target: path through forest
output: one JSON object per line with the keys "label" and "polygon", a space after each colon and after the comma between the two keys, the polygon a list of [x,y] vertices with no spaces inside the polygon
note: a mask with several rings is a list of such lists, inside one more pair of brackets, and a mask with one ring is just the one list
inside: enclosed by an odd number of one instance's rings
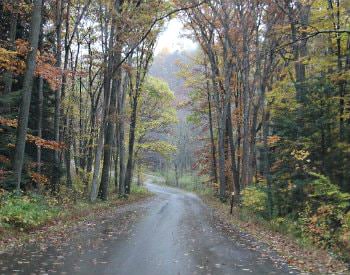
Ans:
{"label": "path through forest", "polygon": [[262,249],[257,249],[256,242],[253,249],[247,240],[243,235],[227,236],[216,223],[210,211],[197,196],[180,190],[147,183],[148,188],[157,195],[146,203],[130,205],[116,210],[110,217],[95,221],[87,221],[67,234],[57,238],[48,237],[44,243],[37,242],[26,246],[10,253],[1,254],[0,260],[0,274],[40,274],[44,273],[73,274],[161,275],[219,274],[297,274],[297,271],[289,269],[287,265],[280,261],[276,255],[269,255]]}

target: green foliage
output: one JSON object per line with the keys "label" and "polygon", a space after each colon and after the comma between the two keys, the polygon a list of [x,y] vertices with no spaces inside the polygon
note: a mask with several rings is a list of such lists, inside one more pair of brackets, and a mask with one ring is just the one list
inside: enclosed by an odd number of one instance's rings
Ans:
{"label": "green foliage", "polygon": [[175,152],[176,148],[172,144],[165,140],[159,140],[161,134],[166,134],[169,127],[177,122],[177,116],[175,108],[173,106],[173,102],[175,98],[167,83],[157,78],[148,77],[145,82],[142,92],[142,97],[139,104],[140,114],[138,118],[138,126],[136,130],[136,141],[137,139],[136,150],[139,155],[145,154],[151,152],[160,154],[163,158],[168,158]]}
{"label": "green foliage", "polygon": [[346,245],[342,237],[349,234],[348,221],[348,212],[350,208],[350,194],[346,193],[340,191],[339,187],[331,183],[327,177],[314,173],[310,174],[315,178],[307,185],[305,185],[304,191],[308,194],[304,209],[300,212],[298,221],[301,227],[301,230],[304,235],[310,237],[312,241],[328,248],[333,248],[337,249],[340,245],[342,246]]}
{"label": "green foliage", "polygon": [[138,149],[149,152],[156,152],[160,154],[162,156],[166,158],[169,158],[175,151],[176,153],[176,147],[173,145],[167,142],[163,141],[155,141],[153,142],[147,143],[143,143],[138,145]]}
{"label": "green foliage", "polygon": [[0,225],[5,226],[9,226],[21,229],[28,229],[39,226],[43,224],[47,221],[51,219],[59,213],[59,209],[56,205],[56,200],[50,200],[48,202],[46,198],[35,194],[31,194],[20,196],[11,193],[6,195],[1,198],[0,213]]}
{"label": "green foliage", "polygon": [[257,186],[250,186],[245,188],[242,192],[242,206],[255,213],[262,215],[262,214],[266,214],[267,210],[267,194],[261,187]]}
{"label": "green foliage", "polygon": [[150,194],[150,193],[146,187],[137,185],[138,184],[132,184],[131,187],[131,193],[134,194],[139,195],[143,196],[141,195],[146,195]]}
{"label": "green foliage", "polygon": [[282,233],[294,236],[302,244],[308,244],[313,243],[335,251],[343,255],[346,260],[348,256],[347,252],[350,247],[350,194],[340,190],[339,186],[332,183],[328,177],[314,172],[307,172],[308,177],[301,179],[297,179],[293,182],[279,179],[275,179],[273,189],[274,215],[271,219],[267,219],[268,215],[267,200],[267,191],[264,186],[249,186],[242,191],[242,213],[247,213],[244,215],[252,215],[272,229]]}

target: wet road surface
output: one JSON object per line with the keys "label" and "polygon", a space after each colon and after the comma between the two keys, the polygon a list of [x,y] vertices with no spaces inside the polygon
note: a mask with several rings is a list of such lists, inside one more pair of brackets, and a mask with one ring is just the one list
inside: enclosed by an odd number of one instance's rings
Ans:
{"label": "wet road surface", "polygon": [[157,195],[152,200],[116,209],[111,215],[92,221],[86,221],[76,226],[70,231],[54,237],[50,236],[43,242],[33,242],[13,251],[0,254],[0,274],[86,274],[145,275],[195,275],[272,274],[297,274],[298,272],[291,269],[275,255],[269,255],[263,248],[260,252],[255,242],[254,248],[250,247],[250,243],[242,236],[229,237],[216,224],[211,212],[197,196],[180,190],[151,184],[147,184],[148,188]]}

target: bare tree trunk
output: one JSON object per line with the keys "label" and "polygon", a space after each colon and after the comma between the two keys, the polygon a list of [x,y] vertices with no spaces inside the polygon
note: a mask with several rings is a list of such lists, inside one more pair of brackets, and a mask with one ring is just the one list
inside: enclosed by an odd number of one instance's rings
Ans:
{"label": "bare tree trunk", "polygon": [[273,213],[273,205],[272,186],[272,182],[270,173],[269,152],[268,142],[269,128],[269,111],[265,109],[263,116],[263,148],[262,152],[263,156],[263,171],[265,179],[266,179],[268,191],[268,208],[269,216],[272,217]]}
{"label": "bare tree trunk", "polygon": [[[219,167],[220,183],[219,192],[220,198],[221,200],[225,200],[226,196],[226,183],[225,162],[225,140],[226,118],[221,117],[219,120],[218,139],[219,160]],[[225,123],[223,121],[224,119]]]}
{"label": "bare tree trunk", "polygon": [[[106,128],[106,133],[104,151],[104,157],[102,173],[101,179],[100,190],[100,196],[102,200],[107,200],[108,196],[109,178],[111,168],[111,164],[114,140],[115,134],[116,116],[116,112],[117,96],[120,92],[121,80],[121,71],[120,68],[117,72],[117,79],[114,79],[113,82],[110,103],[108,116]],[[117,53],[119,57],[113,57],[117,60],[117,64],[121,61],[121,54]]]}
{"label": "bare tree trunk", "polygon": [[240,195],[240,189],[239,174],[237,170],[236,158],[235,153],[236,155],[236,149],[234,143],[233,135],[232,122],[231,108],[231,104],[229,103],[228,107],[227,118],[227,127],[229,140],[231,161],[232,168],[231,169],[234,186],[234,190],[235,196],[236,201],[239,201]]}
{"label": "bare tree trunk", "polygon": [[138,95],[139,92],[136,92],[136,94],[133,98],[131,119],[130,126],[129,139],[128,160],[126,169],[125,182],[125,190],[126,194],[130,194],[130,187],[133,175],[133,171],[132,167],[134,150],[135,137],[136,123],[137,115]]}
{"label": "bare tree trunk", "polygon": [[214,138],[213,123],[212,109],[211,102],[211,97],[210,92],[209,81],[207,81],[207,92],[208,108],[209,128],[211,145],[212,163],[212,176],[214,180],[215,183],[218,183],[217,167],[216,152],[216,147]]}
{"label": "bare tree trunk", "polygon": [[91,105],[90,124],[90,134],[88,144],[88,152],[86,169],[89,174],[92,170],[93,162],[94,144],[94,140],[96,137],[96,128],[95,130],[96,125],[95,120],[96,122],[96,118],[97,108],[93,105],[95,104],[93,99],[91,99]]}
{"label": "bare tree trunk", "polygon": [[114,159],[115,163],[114,172],[114,176],[115,192],[118,193],[119,174],[118,172],[119,168],[119,125],[118,120],[116,124],[115,138],[115,148]]}
{"label": "bare tree trunk", "polygon": [[13,169],[15,173],[16,183],[16,189],[18,194],[20,192],[21,178],[22,171],[24,158],[27,130],[29,115],[30,104],[33,84],[33,80],[36,63],[36,58],[39,40],[40,33],[42,5],[42,0],[35,0],[33,8],[29,42],[30,50],[27,57],[26,68],[26,72],[24,78],[22,100],[21,98],[20,110],[18,120],[18,125],[16,139],[16,145],[13,165]]}
{"label": "bare tree trunk", "polygon": [[[42,132],[43,112],[43,88],[44,82],[42,77],[39,78],[38,98],[38,137],[41,138],[42,138]],[[41,148],[40,144],[37,148],[37,170],[40,175],[41,172],[42,165],[41,160]]]}
{"label": "bare tree trunk", "polygon": [[250,126],[250,100],[249,67],[249,60],[248,47],[248,43],[245,31],[243,31],[243,70],[242,74],[243,90],[243,141],[242,164],[242,174],[241,172],[242,180],[242,186],[246,186],[249,184],[248,180],[248,176],[250,168],[249,155],[250,157],[250,149],[249,145],[250,141],[250,130],[249,132]]}
{"label": "bare tree trunk", "polygon": [[101,161],[103,149],[104,141],[104,131],[105,130],[101,129],[99,134],[98,143],[95,155],[95,163],[93,173],[93,177],[91,185],[90,201],[93,202],[95,201],[97,197],[98,187],[97,183],[98,179]]}
{"label": "bare tree trunk", "polygon": [[[61,0],[57,0],[56,3],[56,62],[56,66],[61,69],[62,60],[62,56],[61,52],[62,48],[62,17],[64,6]],[[60,142],[60,121],[61,99],[61,86],[55,93],[55,101],[54,124],[54,138],[56,142]],[[58,193],[58,188],[60,177],[60,171],[61,167],[60,160],[60,153],[55,150],[54,155],[53,168],[51,182],[51,188],[53,193]]]}
{"label": "bare tree trunk", "polygon": [[127,86],[128,80],[127,82],[126,76],[124,79],[123,88],[120,95],[118,99],[118,115],[119,123],[118,121],[119,129],[119,140],[118,138],[119,144],[119,195],[124,196],[125,194],[125,140],[125,124],[124,120],[125,114],[125,101]]}

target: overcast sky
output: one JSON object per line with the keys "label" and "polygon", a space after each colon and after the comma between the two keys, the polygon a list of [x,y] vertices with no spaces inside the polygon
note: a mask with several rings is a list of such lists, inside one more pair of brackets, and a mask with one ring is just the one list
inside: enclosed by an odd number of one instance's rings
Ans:
{"label": "overcast sky", "polygon": [[183,33],[184,34],[188,33],[188,31],[184,30],[183,25],[179,19],[175,18],[168,22],[164,31],[160,36],[156,48],[155,53],[158,54],[164,50],[168,50],[170,52],[185,50],[191,50],[196,48],[196,44],[190,39],[183,37]]}

